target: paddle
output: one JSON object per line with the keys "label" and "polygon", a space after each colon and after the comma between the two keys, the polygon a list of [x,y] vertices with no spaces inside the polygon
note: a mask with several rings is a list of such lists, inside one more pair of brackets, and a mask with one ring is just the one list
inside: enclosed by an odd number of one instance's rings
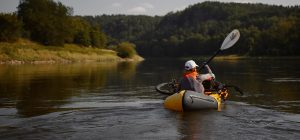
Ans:
{"label": "paddle", "polygon": [[218,48],[220,49],[216,51],[213,56],[212,56],[205,62],[203,64],[199,69],[200,70],[207,64],[217,55],[222,51],[227,49],[231,47],[239,40],[240,34],[238,30],[236,29],[234,29],[231,33],[230,32],[224,40],[220,48]]}

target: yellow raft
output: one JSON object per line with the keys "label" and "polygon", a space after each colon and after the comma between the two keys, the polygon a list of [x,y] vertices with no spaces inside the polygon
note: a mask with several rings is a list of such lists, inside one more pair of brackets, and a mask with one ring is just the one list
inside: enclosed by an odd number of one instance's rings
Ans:
{"label": "yellow raft", "polygon": [[179,92],[169,96],[165,99],[164,104],[165,108],[176,111],[192,110],[207,109],[216,109],[220,110],[222,101],[223,101],[227,98],[228,94],[227,90],[219,92],[210,92],[200,93],[193,91],[187,90],[183,90]]}

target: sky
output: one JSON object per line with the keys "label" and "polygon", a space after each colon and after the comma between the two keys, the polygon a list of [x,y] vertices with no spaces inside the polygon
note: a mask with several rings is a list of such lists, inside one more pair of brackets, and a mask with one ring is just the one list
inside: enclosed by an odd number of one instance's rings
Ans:
{"label": "sky", "polygon": [[[261,3],[275,5],[291,6],[296,5],[300,5],[300,0],[53,0],[55,1],[59,1],[65,5],[73,8],[74,15],[98,15],[109,14],[107,15],[116,14],[139,15],[148,15],[152,16],[157,15],[161,16],[173,11],[174,12],[184,9],[190,5],[205,1],[213,1],[228,2],[251,3]],[[0,13],[8,13],[16,11],[20,0],[0,0]]]}

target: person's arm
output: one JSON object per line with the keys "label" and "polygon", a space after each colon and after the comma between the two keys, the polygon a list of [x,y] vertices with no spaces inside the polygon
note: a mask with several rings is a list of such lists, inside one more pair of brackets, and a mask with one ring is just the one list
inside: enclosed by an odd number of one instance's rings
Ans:
{"label": "person's arm", "polygon": [[202,82],[206,80],[210,80],[214,78],[214,74],[209,74],[211,73],[207,74],[200,74],[197,78],[198,81],[202,83]]}
{"label": "person's arm", "polygon": [[212,71],[208,65],[205,65],[206,68],[208,72],[213,79],[215,79],[215,76]]}
{"label": "person's arm", "polygon": [[212,72],[208,65],[205,65],[206,70],[207,68],[208,73],[206,74],[201,74],[197,76],[197,80],[202,83],[202,82],[206,80],[210,80],[215,79],[215,76]]}

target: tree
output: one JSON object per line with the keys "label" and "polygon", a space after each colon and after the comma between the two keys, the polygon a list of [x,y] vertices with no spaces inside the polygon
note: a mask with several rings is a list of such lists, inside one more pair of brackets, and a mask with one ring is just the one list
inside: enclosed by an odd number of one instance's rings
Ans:
{"label": "tree", "polygon": [[30,38],[35,41],[39,42],[46,45],[63,45],[66,39],[70,37],[71,31],[70,27],[68,26],[72,10],[72,9],[63,5],[59,2],[57,3],[51,0],[20,0],[20,3],[18,7],[18,16],[23,23],[23,26],[26,31],[30,32]]}
{"label": "tree", "polygon": [[116,51],[117,51],[117,55],[123,58],[132,58],[135,54],[136,56],[135,46],[134,44],[127,42],[123,42],[119,44],[118,45]]}
{"label": "tree", "polygon": [[90,33],[91,27],[86,21],[79,17],[72,17],[70,26],[72,29],[73,38],[73,43],[85,46],[90,46],[91,44],[91,40]]}
{"label": "tree", "polygon": [[106,37],[104,33],[100,32],[99,26],[96,26],[92,27],[90,34],[91,38],[91,44],[93,47],[104,48],[106,45]]}
{"label": "tree", "polygon": [[16,15],[17,14],[4,14],[0,13],[0,41],[4,41],[9,42],[17,40],[20,37],[21,33],[22,25],[20,21],[18,19]]}

